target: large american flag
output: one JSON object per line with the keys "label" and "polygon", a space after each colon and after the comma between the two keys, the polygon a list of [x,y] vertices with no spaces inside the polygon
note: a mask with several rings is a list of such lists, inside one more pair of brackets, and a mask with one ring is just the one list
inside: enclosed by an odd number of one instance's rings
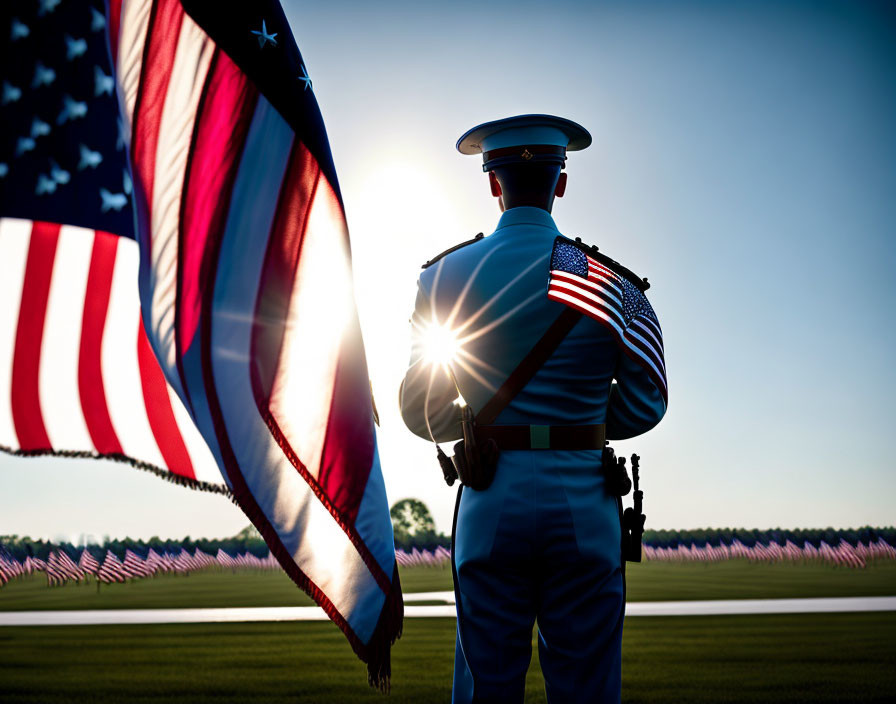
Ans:
{"label": "large american flag", "polygon": [[190,485],[229,492],[259,530],[285,571],[326,610],[368,666],[372,684],[388,683],[390,646],[401,630],[402,606],[388,506],[377,450],[369,382],[353,294],[349,243],[340,191],[311,78],[277,1],[134,0],[82,3],[41,0],[3,8],[0,41],[3,45],[0,174],[0,267],[0,446],[18,453],[89,454],[132,461]]}
{"label": "large american flag", "polygon": [[668,396],[662,334],[658,319],[643,291],[625,276],[618,274],[605,264],[590,256],[579,245],[559,236],[555,241],[551,258],[548,288],[548,298],[566,305],[596,320],[609,329],[625,353],[643,366],[666,400]]}

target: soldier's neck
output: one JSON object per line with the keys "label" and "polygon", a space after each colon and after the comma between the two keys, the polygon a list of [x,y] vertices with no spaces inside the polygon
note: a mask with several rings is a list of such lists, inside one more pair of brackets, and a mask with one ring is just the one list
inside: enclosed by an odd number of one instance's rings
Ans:
{"label": "soldier's neck", "polygon": [[546,211],[550,214],[552,210],[554,198],[552,194],[549,198],[535,198],[530,196],[520,197],[514,197],[506,195],[502,195],[499,199],[499,206],[502,212],[513,208],[526,206],[539,208]]}

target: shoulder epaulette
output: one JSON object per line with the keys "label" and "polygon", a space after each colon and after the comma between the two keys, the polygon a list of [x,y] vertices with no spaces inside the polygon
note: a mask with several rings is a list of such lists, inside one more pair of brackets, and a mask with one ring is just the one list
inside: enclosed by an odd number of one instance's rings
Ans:
{"label": "shoulder epaulette", "polygon": [[647,277],[639,277],[632,271],[604,254],[600,253],[597,246],[584,244],[578,236],[573,241],[576,247],[589,256],[626,279],[635,286],[642,292],[647,291],[650,287]]}
{"label": "shoulder epaulette", "polygon": [[480,240],[484,237],[484,233],[480,232],[473,238],[458,244],[442,252],[422,265],[421,269],[425,269],[434,264],[442,258],[451,253]]}

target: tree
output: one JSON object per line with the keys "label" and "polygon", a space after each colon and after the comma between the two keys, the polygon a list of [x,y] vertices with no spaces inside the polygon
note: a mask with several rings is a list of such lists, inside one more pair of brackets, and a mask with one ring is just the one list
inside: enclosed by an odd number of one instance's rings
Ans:
{"label": "tree", "polygon": [[423,502],[417,499],[403,499],[394,504],[390,510],[396,547],[407,548],[413,546],[430,549],[445,540],[444,536],[437,535],[435,531],[435,523],[429,510]]}

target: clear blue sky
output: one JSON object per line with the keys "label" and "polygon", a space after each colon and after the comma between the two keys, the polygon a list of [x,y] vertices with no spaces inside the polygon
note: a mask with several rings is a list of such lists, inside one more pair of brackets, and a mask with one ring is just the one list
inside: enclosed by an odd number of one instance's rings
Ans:
{"label": "clear blue sky", "polygon": [[[476,123],[518,113],[547,112],[575,119],[593,132],[594,146],[568,159],[569,189],[553,210],[560,230],[594,244],[652,281],[651,299],[664,326],[671,404],[665,421],[648,436],[619,445],[642,456],[648,527],[745,526],[851,526],[896,523],[896,478],[892,453],[896,284],[896,18],[882,4],[753,2],[478,3],[332,3],[312,8],[298,2],[284,3],[328,127],[352,235],[358,301],[382,423],[380,442],[389,499],[417,496],[430,505],[440,529],[449,531],[454,492],[442,484],[431,446],[406,432],[397,413],[397,390],[407,359],[407,326],[419,264],[454,243],[493,228],[499,215],[478,160],[454,152],[456,137]],[[248,522],[226,499],[188,491],[122,465],[0,457],[0,533],[195,536],[232,534]]]}

